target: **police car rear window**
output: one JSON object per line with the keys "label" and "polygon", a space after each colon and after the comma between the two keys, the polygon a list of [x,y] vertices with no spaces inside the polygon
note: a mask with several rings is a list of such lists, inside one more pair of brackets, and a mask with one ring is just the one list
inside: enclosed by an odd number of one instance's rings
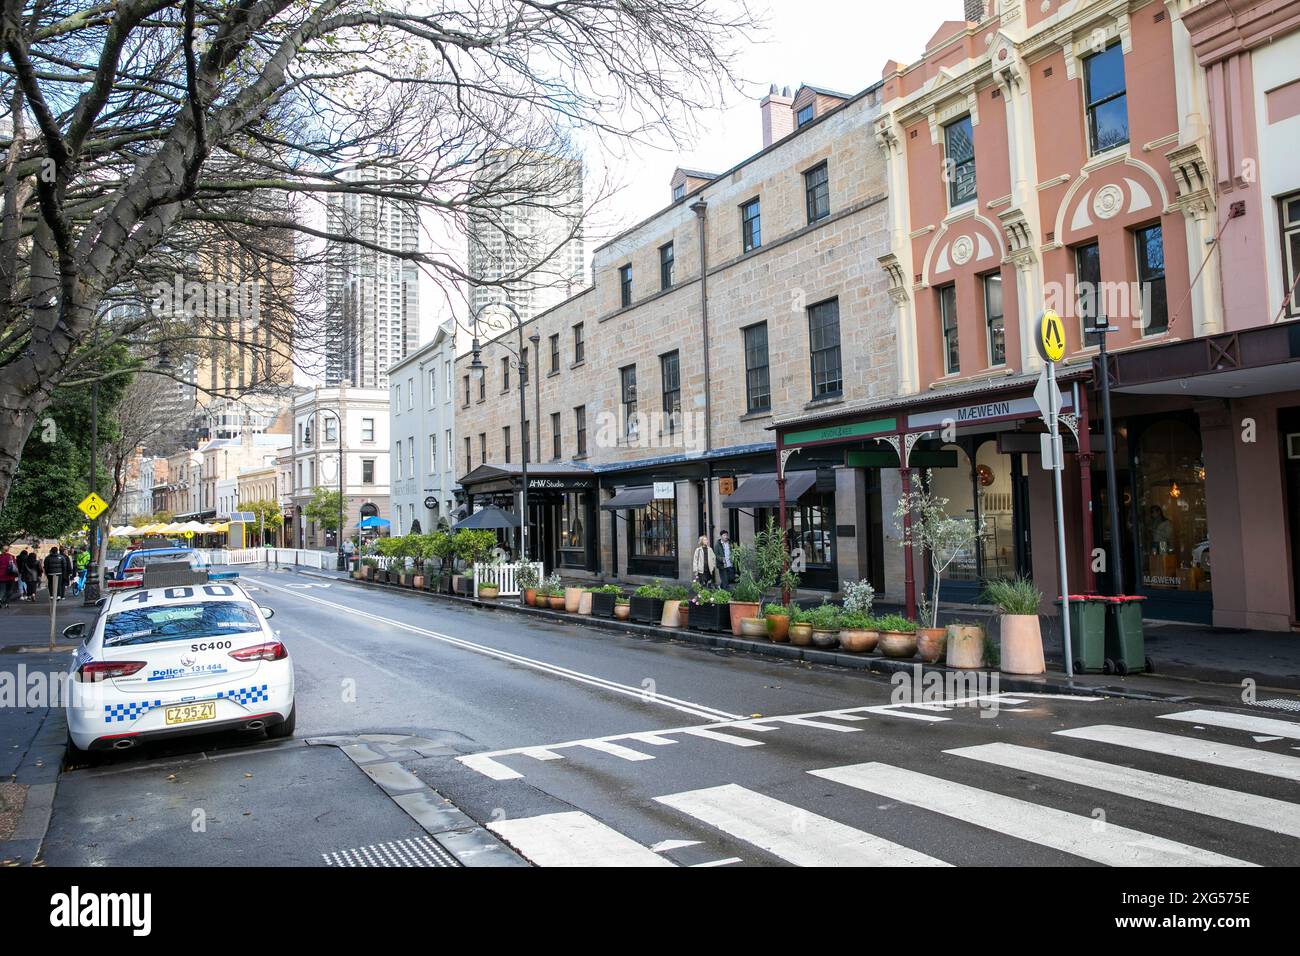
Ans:
{"label": "police car rear window", "polygon": [[250,633],[260,630],[260,617],[253,605],[232,601],[201,601],[188,603],[170,602],[144,607],[136,607],[110,614],[105,622],[104,647],[186,640],[231,634]]}

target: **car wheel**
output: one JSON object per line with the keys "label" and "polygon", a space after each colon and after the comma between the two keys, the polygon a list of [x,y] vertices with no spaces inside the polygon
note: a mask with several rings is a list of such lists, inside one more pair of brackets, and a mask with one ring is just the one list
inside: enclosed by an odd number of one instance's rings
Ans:
{"label": "car wheel", "polygon": [[282,739],[292,737],[295,729],[296,715],[296,704],[286,719],[282,722],[268,728],[267,731],[268,737],[272,739]]}

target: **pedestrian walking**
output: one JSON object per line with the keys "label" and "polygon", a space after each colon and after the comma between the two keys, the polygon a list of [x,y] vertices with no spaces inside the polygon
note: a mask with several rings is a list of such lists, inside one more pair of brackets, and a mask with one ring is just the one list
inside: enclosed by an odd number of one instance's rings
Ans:
{"label": "pedestrian walking", "polygon": [[728,531],[724,530],[719,533],[718,541],[715,547],[717,565],[722,588],[730,588],[735,578],[731,544]]}
{"label": "pedestrian walking", "polygon": [[43,571],[42,564],[34,547],[27,555],[25,580],[27,584],[27,600],[33,603],[36,599],[36,594],[39,589]]}
{"label": "pedestrian walking", "polygon": [[87,575],[91,557],[90,548],[85,545],[81,545],[78,549],[75,559],[76,569],[77,567],[76,589],[78,593],[84,590]]}
{"label": "pedestrian walking", "polygon": [[66,578],[65,559],[60,549],[56,546],[50,549],[44,560],[43,567],[46,579],[46,586],[51,599],[57,601],[63,599],[66,586]]}
{"label": "pedestrian walking", "polygon": [[19,576],[16,559],[7,546],[0,554],[0,609],[8,606],[16,589]]}
{"label": "pedestrian walking", "polygon": [[693,580],[701,587],[713,587],[717,568],[714,550],[710,546],[707,536],[702,535],[699,540],[692,559],[692,570]]}

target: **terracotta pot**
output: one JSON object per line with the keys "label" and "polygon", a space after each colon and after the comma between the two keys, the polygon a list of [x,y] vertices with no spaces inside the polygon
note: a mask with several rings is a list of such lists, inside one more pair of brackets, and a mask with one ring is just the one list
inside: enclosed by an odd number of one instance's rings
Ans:
{"label": "terracotta pot", "polygon": [[790,620],[788,615],[767,615],[766,620],[768,637],[774,642],[783,643],[789,641]]}
{"label": "terracotta pot", "polygon": [[946,663],[951,667],[971,669],[985,667],[984,650],[985,630],[977,625],[953,625],[947,627]]}
{"label": "terracotta pot", "polygon": [[812,645],[820,649],[829,649],[837,646],[839,634],[838,630],[823,630],[814,628],[811,637]]}
{"label": "terracotta pot", "polygon": [[675,600],[665,600],[661,614],[660,627],[673,628],[680,627],[680,610],[682,602]]}
{"label": "terracotta pot", "polygon": [[946,645],[946,628],[917,628],[917,651],[923,662],[928,663],[935,663],[943,658]]}
{"label": "terracotta pot", "polygon": [[566,606],[566,600],[564,595],[550,595],[548,601],[550,609],[555,610],[564,610]]}
{"label": "terracotta pot", "polygon": [[917,647],[917,638],[916,633],[883,631],[880,636],[880,648],[883,655],[890,658],[907,659],[915,655]]}
{"label": "terracotta pot", "polygon": [[630,604],[615,604],[614,609],[614,617],[619,620],[628,620],[630,617]]}
{"label": "terracotta pot", "polygon": [[765,638],[767,635],[767,622],[765,618],[759,617],[746,617],[741,620],[741,636],[751,638]]}
{"label": "terracotta pot", "polygon": [[535,606],[536,600],[536,588],[529,588],[524,590],[524,596],[523,594],[524,603],[531,606]]}
{"label": "terracotta pot", "polygon": [[812,643],[812,636],[813,630],[811,624],[803,623],[791,623],[789,629],[790,644],[797,646],[810,646]]}
{"label": "terracotta pot", "polygon": [[584,590],[581,595],[579,600],[578,613],[585,615],[591,615],[592,611],[592,605],[593,593]]}
{"label": "terracotta pot", "polygon": [[1046,669],[1038,615],[1015,615],[1003,614],[1000,621],[1000,670],[1006,673],[1031,675],[1044,673]]}
{"label": "terracotta pot", "polygon": [[425,579],[423,575],[414,575],[413,587],[417,589],[424,589]]}
{"label": "terracotta pot", "polygon": [[584,589],[577,587],[566,587],[564,591],[563,600],[563,607],[566,612],[571,613],[577,613],[579,609],[582,594],[584,593]]}
{"label": "terracotta pot", "polygon": [[499,595],[499,587],[496,585],[480,585],[478,589],[478,597],[482,600],[495,600]]}
{"label": "terracotta pot", "polygon": [[869,653],[875,649],[879,641],[880,634],[876,631],[859,629],[842,629],[839,633],[839,642],[842,649],[851,653]]}
{"label": "terracotta pot", "polygon": [[686,629],[689,625],[689,614],[690,606],[689,602],[680,602],[678,610],[678,626]]}
{"label": "terracotta pot", "polygon": [[743,618],[757,616],[760,607],[758,603],[732,601],[729,606],[731,630],[733,636],[741,636],[741,627],[740,623]]}

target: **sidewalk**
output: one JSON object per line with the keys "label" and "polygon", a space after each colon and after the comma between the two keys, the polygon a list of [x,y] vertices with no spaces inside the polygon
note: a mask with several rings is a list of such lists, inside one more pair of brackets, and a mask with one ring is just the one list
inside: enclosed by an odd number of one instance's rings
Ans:
{"label": "sidewalk", "polygon": [[80,597],[69,597],[56,605],[56,651],[48,651],[50,603],[43,590],[34,604],[14,603],[0,611],[0,865],[16,865],[35,861],[46,832],[65,749],[66,736],[61,681],[70,664],[70,652],[77,644],[65,641],[60,631],[71,623],[93,620],[96,608],[82,608]]}
{"label": "sidewalk", "polygon": [[[1088,674],[1067,678],[1062,665],[1061,638],[1057,618],[1043,618],[1043,636],[1049,671],[1040,676],[997,675],[1002,690],[1074,694],[1101,693],[1111,696],[1147,698],[1203,698],[1242,703],[1244,678],[1254,680],[1257,692],[1300,692],[1300,635],[1270,632],[1234,631],[1177,624],[1150,622],[1145,629],[1147,653],[1156,668],[1153,674],[1112,675]],[[521,606],[513,597],[486,602],[461,596],[416,592],[437,599],[644,636],[726,648],[763,655],[890,674],[919,667],[945,674],[992,675],[995,671],[958,671],[939,665],[922,665],[919,659],[899,661],[879,656],[820,650],[683,629],[671,629]],[[987,610],[964,609],[940,613],[940,624],[956,620],[983,624],[995,641],[998,636],[998,617]],[[345,572],[297,569],[298,574],[352,583],[364,587],[413,593],[411,588],[353,580]],[[883,612],[899,610],[883,604],[876,609]]]}

